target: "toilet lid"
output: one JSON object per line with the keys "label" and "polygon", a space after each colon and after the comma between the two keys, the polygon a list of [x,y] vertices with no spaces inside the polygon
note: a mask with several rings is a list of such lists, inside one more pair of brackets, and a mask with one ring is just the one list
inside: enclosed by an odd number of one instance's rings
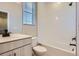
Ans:
{"label": "toilet lid", "polygon": [[40,52],[46,52],[47,50],[45,47],[41,46],[40,46],[33,47],[34,50]]}

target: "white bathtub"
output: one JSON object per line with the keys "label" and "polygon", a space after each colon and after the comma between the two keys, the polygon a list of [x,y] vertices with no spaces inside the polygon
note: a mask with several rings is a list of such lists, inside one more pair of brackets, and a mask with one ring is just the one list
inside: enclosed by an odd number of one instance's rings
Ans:
{"label": "white bathtub", "polygon": [[41,44],[47,48],[47,53],[43,56],[75,56],[74,52],[67,51],[63,49],[56,47],[48,45],[41,43],[39,44]]}

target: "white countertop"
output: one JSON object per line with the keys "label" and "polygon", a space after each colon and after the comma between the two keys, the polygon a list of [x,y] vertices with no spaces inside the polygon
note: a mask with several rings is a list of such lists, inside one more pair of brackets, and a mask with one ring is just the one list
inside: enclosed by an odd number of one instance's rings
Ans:
{"label": "white countertop", "polygon": [[3,43],[12,41],[22,39],[28,38],[32,38],[32,36],[23,34],[19,34],[15,33],[17,34],[10,34],[10,36],[8,37],[2,37],[2,35],[0,35],[0,43]]}

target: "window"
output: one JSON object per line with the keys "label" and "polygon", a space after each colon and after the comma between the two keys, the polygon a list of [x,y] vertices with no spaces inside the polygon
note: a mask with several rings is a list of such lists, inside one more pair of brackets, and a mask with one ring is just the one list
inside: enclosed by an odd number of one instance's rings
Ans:
{"label": "window", "polygon": [[34,25],[35,23],[35,18],[36,20],[35,16],[36,17],[35,13],[36,15],[35,10],[36,12],[36,4],[33,2],[24,2],[23,5],[23,24],[27,24]]}

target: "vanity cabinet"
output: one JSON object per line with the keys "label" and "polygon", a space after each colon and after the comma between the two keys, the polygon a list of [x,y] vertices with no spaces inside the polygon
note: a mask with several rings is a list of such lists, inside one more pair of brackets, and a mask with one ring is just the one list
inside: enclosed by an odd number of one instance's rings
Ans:
{"label": "vanity cabinet", "polygon": [[31,37],[26,38],[28,37],[24,38],[23,38],[16,40],[10,41],[8,42],[0,43],[0,56],[32,56],[32,42]]}

